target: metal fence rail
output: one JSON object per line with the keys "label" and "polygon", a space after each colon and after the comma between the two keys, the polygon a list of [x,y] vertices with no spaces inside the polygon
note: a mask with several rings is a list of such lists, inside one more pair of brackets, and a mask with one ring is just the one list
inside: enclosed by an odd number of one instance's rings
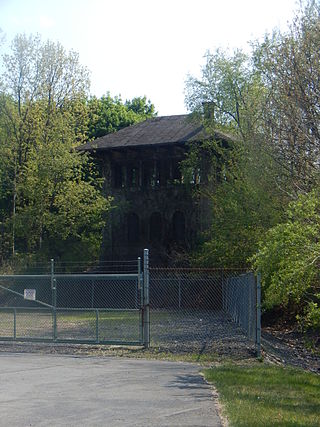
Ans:
{"label": "metal fence rail", "polygon": [[238,270],[208,269],[184,269],[150,268],[151,345],[174,351],[188,351],[193,350],[202,352],[209,351],[227,354],[233,353],[237,354],[246,353],[250,350],[259,352],[257,336],[257,324],[256,281],[253,272],[246,273]]}
{"label": "metal fence rail", "polygon": [[143,271],[141,269],[141,262],[139,258],[136,262],[116,263],[114,267],[110,264],[97,270],[99,272],[65,274],[58,272],[66,268],[61,266],[56,269],[52,260],[49,274],[0,275],[0,338],[5,340],[70,342],[88,343],[142,345],[149,346],[145,336],[146,310],[143,303],[144,291]]}
{"label": "metal fence rail", "polygon": [[222,305],[224,312],[228,314],[232,320],[242,328],[250,340],[256,341],[256,330],[257,326],[256,319],[256,282],[254,274],[251,272],[232,277],[227,277],[222,284]]}
{"label": "metal fence rail", "polygon": [[40,274],[0,275],[0,340],[71,342],[83,343],[149,345],[168,351],[209,352],[228,355],[244,355],[255,350],[259,355],[260,349],[260,290],[253,273],[236,270],[209,269],[149,268],[148,250],[144,250],[143,269],[141,259],[123,263],[104,263],[99,266],[54,265],[54,262]]}

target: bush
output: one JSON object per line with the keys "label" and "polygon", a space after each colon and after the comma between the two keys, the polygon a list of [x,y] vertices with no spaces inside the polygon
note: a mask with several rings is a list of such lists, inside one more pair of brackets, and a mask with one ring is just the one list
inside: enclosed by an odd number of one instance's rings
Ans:
{"label": "bush", "polygon": [[320,318],[319,299],[320,277],[319,271],[320,263],[320,195],[318,191],[313,191],[306,195],[301,195],[296,201],[291,203],[287,211],[287,221],[277,225],[269,230],[260,245],[260,249],[254,260],[255,268],[261,272],[262,280],[264,303],[265,308],[271,308],[277,306],[281,306],[285,308],[289,306],[294,307],[299,320],[306,328],[320,329]]}

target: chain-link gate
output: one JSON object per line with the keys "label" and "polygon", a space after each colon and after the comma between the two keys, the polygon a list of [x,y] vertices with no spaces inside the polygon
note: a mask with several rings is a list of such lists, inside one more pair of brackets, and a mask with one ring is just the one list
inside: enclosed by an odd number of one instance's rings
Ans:
{"label": "chain-link gate", "polygon": [[260,355],[260,290],[259,283],[252,272],[243,272],[236,270],[210,269],[149,268],[148,250],[144,250],[143,270],[140,260],[107,264],[96,271],[92,269],[85,273],[83,266],[78,273],[67,274],[52,262],[50,271],[45,274],[13,275],[0,275],[0,340],[46,341],[73,343],[123,344],[151,346],[171,352],[211,352],[229,356],[234,355],[243,356],[254,350]]}
{"label": "chain-link gate", "polygon": [[[80,343],[143,345],[148,346],[149,336],[148,303],[147,299],[148,289],[147,274],[141,270],[140,257],[138,261],[122,263],[121,267],[125,266],[125,272],[121,271],[120,265],[108,266],[109,273],[61,274],[56,271],[52,260],[50,274],[8,275],[0,275],[0,340],[35,341],[46,341]],[[145,254],[145,265],[149,264]]]}

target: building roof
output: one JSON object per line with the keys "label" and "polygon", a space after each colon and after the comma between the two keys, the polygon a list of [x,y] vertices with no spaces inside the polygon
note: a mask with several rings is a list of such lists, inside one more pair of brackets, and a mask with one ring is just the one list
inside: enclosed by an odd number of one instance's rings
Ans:
{"label": "building roof", "polygon": [[[196,123],[190,119],[190,115],[177,115],[157,117],[126,127],[114,133],[110,133],[91,142],[81,145],[78,149],[81,151],[98,151],[114,149],[123,149],[129,147],[156,146],[182,144],[190,142],[202,141],[211,137],[205,130],[202,124]],[[230,140],[231,137],[217,131],[214,136],[218,139]]]}

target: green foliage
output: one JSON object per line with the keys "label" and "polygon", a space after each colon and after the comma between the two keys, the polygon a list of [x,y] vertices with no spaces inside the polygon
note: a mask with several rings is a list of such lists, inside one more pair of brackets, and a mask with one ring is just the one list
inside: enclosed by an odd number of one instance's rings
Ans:
{"label": "green foliage", "polygon": [[102,196],[102,181],[93,162],[86,154],[80,153],[74,149],[91,138],[101,136],[155,115],[154,106],[144,97],[138,97],[123,103],[120,97],[113,98],[108,94],[100,99],[94,97],[88,100],[89,81],[87,69],[79,63],[78,53],[72,51],[68,52],[58,43],[42,42],[39,36],[21,34],[13,39],[11,52],[3,56],[4,71],[1,77],[0,112],[0,261],[8,259],[11,253],[16,260],[47,259],[51,257],[64,260],[89,261],[94,258],[98,258],[104,227],[112,199]]}
{"label": "green foliage", "polygon": [[[238,51],[230,55],[220,51],[207,54],[201,79],[189,78],[187,85],[187,106],[198,115],[205,110],[202,105],[211,104],[211,116],[202,122],[210,129],[220,128],[234,135],[234,143],[223,151],[213,143],[214,149],[211,153],[207,188],[197,190],[210,201],[212,212],[212,225],[195,257],[200,264],[224,266],[250,265],[254,259],[255,267],[261,271],[264,285],[264,307],[269,308],[279,305],[296,313],[305,327],[319,328],[319,262],[320,256],[319,235],[319,158],[320,154],[319,105],[319,49],[320,5],[318,1],[307,1],[304,8],[298,11],[287,33],[274,32],[271,36],[267,35],[262,43],[254,43],[251,58]],[[199,166],[198,154],[195,150],[189,157],[190,168]]]}
{"label": "green foliage", "polygon": [[156,115],[154,105],[144,97],[140,98],[134,98],[130,101],[123,103],[120,97],[112,98],[108,92],[107,95],[100,98],[92,97],[88,102],[88,108],[90,121],[89,126],[89,138],[97,138],[116,131],[122,128],[155,116]]}
{"label": "green foliage", "polygon": [[319,82],[320,64],[320,53],[319,49],[320,39],[320,2],[311,0],[301,3],[307,5],[298,12],[286,33],[274,32],[271,36],[267,35],[262,43],[256,44],[253,57],[256,68],[260,74],[267,93],[264,104],[261,109],[261,130],[273,151],[273,155],[281,165],[282,171],[277,180],[282,188],[295,196],[302,191],[310,191],[319,180],[320,130],[319,126],[320,116],[319,104],[320,90]]}
{"label": "green foliage", "polygon": [[189,76],[186,85],[186,104],[190,110],[199,114],[206,108],[205,103],[211,108],[209,120],[205,121],[208,126],[212,125],[221,127],[226,130],[235,132],[243,137],[252,133],[253,129],[257,125],[259,109],[257,107],[261,101],[264,91],[260,78],[260,74],[252,67],[250,58],[240,50],[235,51],[232,55],[219,49],[213,53],[209,52],[206,53],[206,62],[202,69],[202,75],[200,80],[196,78]]}
{"label": "green foliage", "polygon": [[149,99],[148,102],[145,96],[143,97],[136,97],[131,100],[126,100],[125,105],[129,111],[133,111],[135,113],[139,116],[146,118],[151,118],[155,116],[156,114],[154,105],[153,105]]}
{"label": "green foliage", "polygon": [[[43,146],[38,146],[29,153],[29,157],[23,168],[23,179],[19,180],[17,187],[17,207],[15,219],[15,234],[20,243],[20,247],[28,252],[32,252],[36,250],[47,251],[48,258],[54,255],[64,259],[70,250],[77,251],[76,246],[86,247],[85,252],[89,258],[98,256],[102,235],[101,231],[104,225],[106,212],[110,205],[110,200],[105,199],[99,192],[99,178],[94,179],[93,171],[91,171],[88,180],[89,159],[84,155],[74,152],[70,146],[53,141]],[[69,246],[71,241],[73,247]]]}
{"label": "green foliage", "polygon": [[13,41],[11,53],[3,56],[5,70],[2,77],[4,84],[0,99],[0,203],[1,259],[9,258],[9,248],[15,258],[29,257],[33,254],[38,257],[51,257],[60,258],[85,256],[89,259],[98,256],[102,232],[110,202],[101,195],[101,182],[98,178],[93,165],[86,156],[75,151],[75,147],[86,141],[89,121],[86,99],[89,83],[87,69],[79,64],[78,55],[72,51],[67,53],[59,43],[48,42],[43,43],[39,37],[19,35]]}
{"label": "green foliage", "polygon": [[[206,57],[206,63],[202,70],[201,81],[190,77],[187,83],[187,104],[199,118],[200,111],[205,112],[202,120],[208,132],[214,132],[218,127],[231,136],[228,143],[220,143],[214,140],[203,145],[201,155],[198,149],[193,147],[184,165],[192,171],[198,168],[208,175],[207,181],[197,189],[197,194],[208,199],[212,211],[211,225],[195,257],[197,263],[208,266],[212,265],[225,267],[248,266],[248,260],[256,251],[262,234],[279,220],[283,210],[281,205],[283,197],[274,187],[274,176],[277,172],[277,165],[269,154],[267,145],[260,134],[261,122],[260,111],[265,99],[266,91],[261,80],[260,73],[253,67],[251,59],[240,51],[236,51],[232,56],[218,49],[214,54],[208,53]],[[211,108],[211,115],[206,116],[206,108]]]}
{"label": "green foliage", "polygon": [[318,293],[313,297],[317,298],[318,302],[308,302],[306,307],[302,316],[297,315],[297,318],[299,322],[300,322],[303,329],[311,329],[315,330],[320,331],[320,294]]}
{"label": "green foliage", "polygon": [[205,240],[195,255],[196,262],[201,265],[227,267],[245,267],[249,265],[249,259],[257,250],[260,239],[269,228],[277,223],[283,214],[282,199],[278,192],[274,190],[272,180],[269,172],[272,168],[272,160],[268,157],[262,155],[240,141],[236,141],[232,147],[217,147],[217,142],[213,145],[215,149],[212,155],[211,169],[208,182],[198,188],[197,195],[208,199],[211,207],[212,216],[211,225],[205,236]]}
{"label": "green foliage", "polygon": [[280,305],[284,307],[293,306],[296,312],[300,314],[300,320],[305,319],[305,326],[319,327],[320,317],[320,311],[318,307],[319,300],[320,278],[319,272],[320,260],[320,195],[317,189],[308,194],[300,196],[297,200],[289,205],[286,216],[286,221],[277,225],[269,230],[260,244],[260,249],[254,259],[255,268],[261,272],[263,280],[264,302],[265,307],[269,308]]}

